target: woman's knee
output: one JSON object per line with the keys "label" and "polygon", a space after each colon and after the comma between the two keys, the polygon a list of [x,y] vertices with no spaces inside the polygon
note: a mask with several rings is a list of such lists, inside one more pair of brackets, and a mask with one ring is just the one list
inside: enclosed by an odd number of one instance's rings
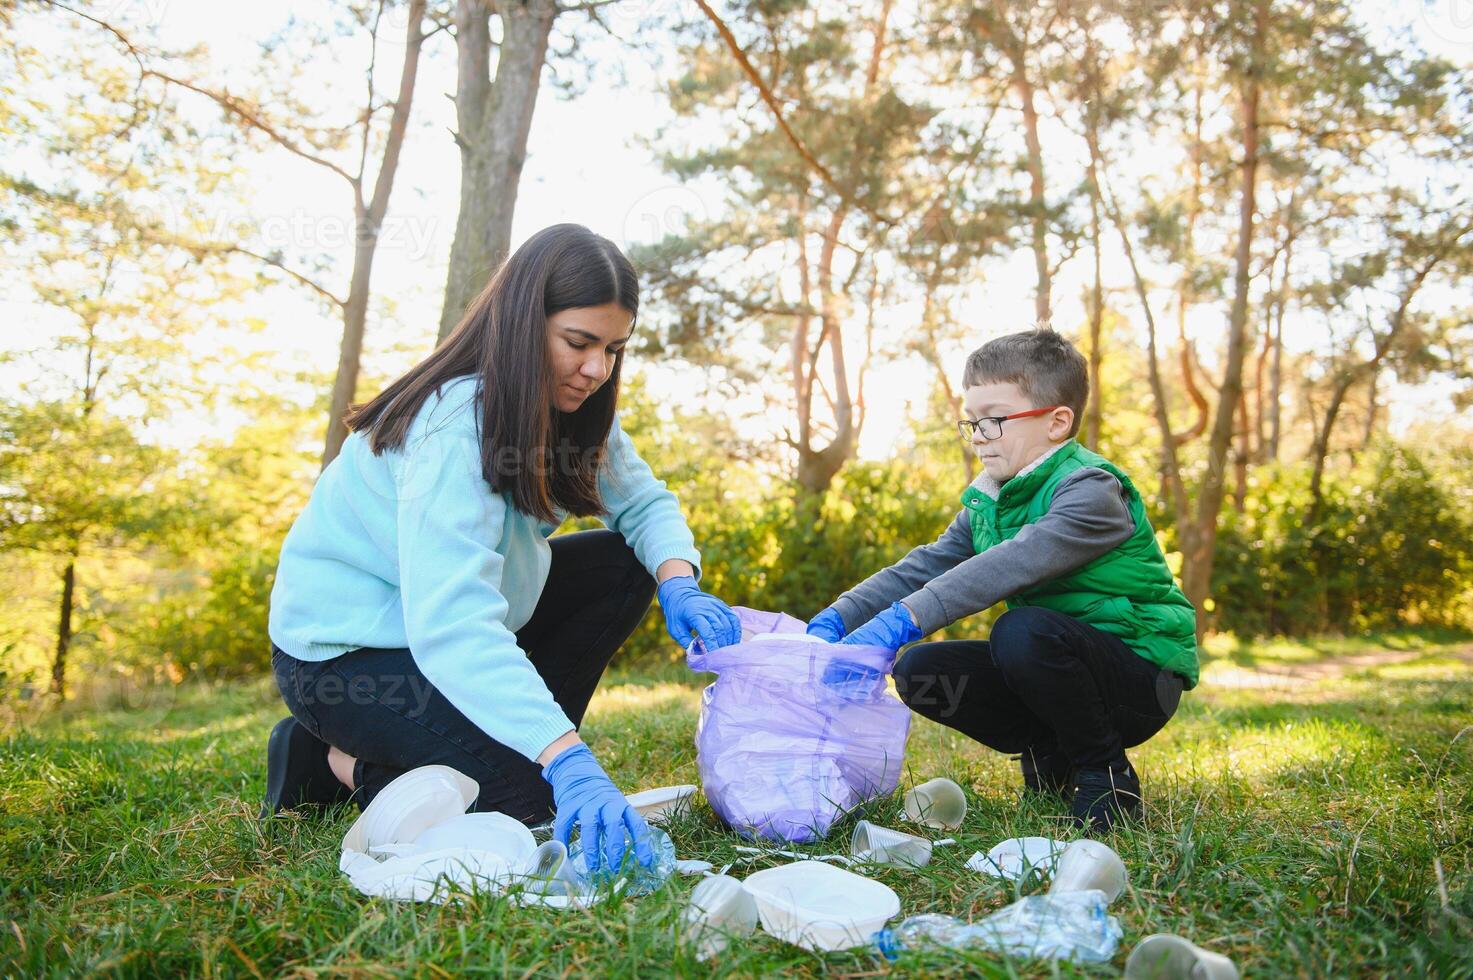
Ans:
{"label": "woman's knee", "polygon": [[635,596],[647,594],[645,602],[652,601],[656,590],[656,582],[622,534],[609,529],[593,529],[553,538],[554,560],[572,562],[572,567],[588,569],[603,568],[616,580],[624,583]]}

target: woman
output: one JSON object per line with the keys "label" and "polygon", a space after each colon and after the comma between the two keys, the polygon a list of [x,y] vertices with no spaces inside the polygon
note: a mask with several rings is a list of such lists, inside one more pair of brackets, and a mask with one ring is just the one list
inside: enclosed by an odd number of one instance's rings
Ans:
{"label": "woman", "polygon": [[[641,862],[654,859],[646,826],[578,737],[577,729],[603,670],[646,612],[656,586],[671,635],[684,647],[695,633],[714,647],[738,641],[741,627],[728,606],[696,587],[700,557],[675,497],[637,455],[615,416],[620,370],[639,304],[636,272],[614,244],[577,225],[557,225],[534,235],[504,264],[443,346],[348,417],[350,435],[285,539],[272,595],[269,627],[274,675],[292,716],[275,726],[268,745],[267,815],[303,804],[355,799],[364,804],[406,769],[431,764],[451,765],[480,783],[473,810],[497,810],[534,824],[556,814],[555,835],[565,843],[577,823],[592,865],[620,866],[630,839]],[[600,516],[608,528],[548,538],[568,514]]]}

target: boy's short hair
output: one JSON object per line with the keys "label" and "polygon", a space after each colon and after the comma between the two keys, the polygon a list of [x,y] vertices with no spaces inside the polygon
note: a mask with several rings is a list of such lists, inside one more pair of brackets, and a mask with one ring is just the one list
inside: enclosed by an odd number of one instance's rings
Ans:
{"label": "boy's short hair", "polygon": [[962,384],[966,388],[985,383],[1011,383],[1017,385],[1035,409],[1054,404],[1073,409],[1073,422],[1068,436],[1074,436],[1079,430],[1089,395],[1088,367],[1085,358],[1069,341],[1044,323],[1035,329],[1003,336],[988,342],[968,355]]}

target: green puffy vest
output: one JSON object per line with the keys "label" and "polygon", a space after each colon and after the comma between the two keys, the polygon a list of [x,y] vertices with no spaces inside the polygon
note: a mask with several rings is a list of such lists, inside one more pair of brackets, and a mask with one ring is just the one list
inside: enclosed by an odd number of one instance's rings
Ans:
{"label": "green puffy vest", "polygon": [[1187,688],[1196,686],[1199,676],[1194,609],[1172,578],[1138,492],[1129,478],[1111,462],[1071,440],[1034,470],[1005,482],[996,501],[973,485],[962,494],[962,505],[970,511],[974,549],[979,553],[1016,535],[1023,526],[1038,521],[1048,510],[1056,487],[1068,476],[1083,467],[1099,467],[1117,478],[1125,489],[1136,529],[1126,541],[1071,573],[1042,583],[1005,600],[1008,607],[1039,606],[1060,612],[1120,638],[1142,657],[1183,677]]}

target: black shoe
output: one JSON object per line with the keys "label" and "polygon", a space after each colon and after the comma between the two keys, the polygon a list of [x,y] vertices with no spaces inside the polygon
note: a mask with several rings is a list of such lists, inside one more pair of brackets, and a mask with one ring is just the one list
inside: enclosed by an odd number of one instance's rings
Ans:
{"label": "black shoe", "polygon": [[291,716],[277,723],[269,737],[267,751],[267,790],[261,814],[263,820],[285,810],[292,810],[304,805],[325,805],[349,801],[353,793],[336,778],[327,761],[328,746],[315,737]]}
{"label": "black shoe", "polygon": [[1030,795],[1050,795],[1068,798],[1074,789],[1074,767],[1062,753],[1055,751],[1046,754],[1030,748],[1023,751],[1019,758],[1026,797]]}
{"label": "black shoe", "polygon": [[1077,788],[1071,807],[1071,815],[1076,825],[1088,833],[1109,831],[1121,818],[1137,818],[1141,812],[1141,789],[1138,775],[1124,756],[1119,764],[1098,768],[1079,768],[1076,773]]}

